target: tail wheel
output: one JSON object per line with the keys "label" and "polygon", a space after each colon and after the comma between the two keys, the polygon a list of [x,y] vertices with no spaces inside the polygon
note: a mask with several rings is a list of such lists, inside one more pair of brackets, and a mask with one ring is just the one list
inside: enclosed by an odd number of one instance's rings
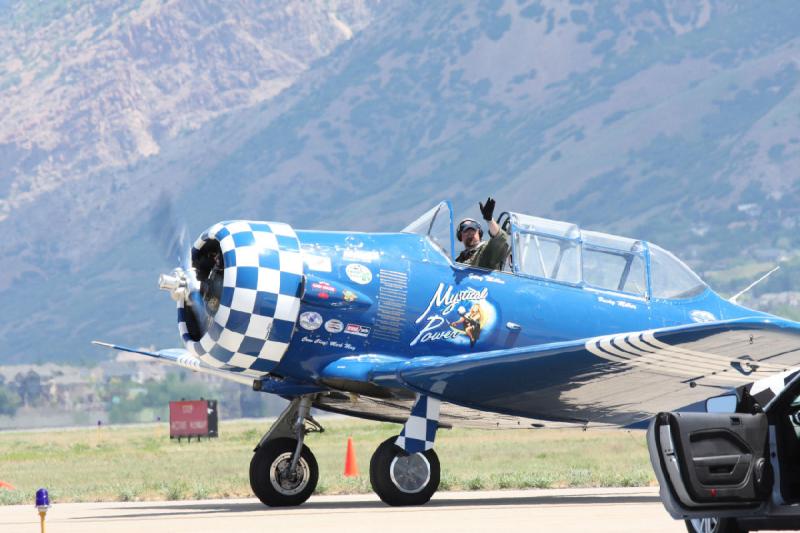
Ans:
{"label": "tail wheel", "polygon": [[292,457],[296,449],[297,441],[289,438],[279,438],[267,442],[256,451],[251,461],[250,468],[250,484],[255,495],[266,505],[275,507],[300,505],[308,499],[316,487],[318,481],[319,471],[316,460],[309,448],[303,444],[300,457],[295,468],[290,472]]}
{"label": "tail wheel", "polygon": [[437,455],[433,449],[420,453],[409,454],[395,444],[396,437],[391,437],[385,441],[377,448],[370,461],[370,481],[373,489],[383,502],[394,506],[421,505],[429,501],[438,488],[440,480],[440,463]]}
{"label": "tail wheel", "polygon": [[731,518],[708,517],[708,518],[686,520],[686,526],[689,533],[747,533],[747,531],[739,527],[735,519]]}

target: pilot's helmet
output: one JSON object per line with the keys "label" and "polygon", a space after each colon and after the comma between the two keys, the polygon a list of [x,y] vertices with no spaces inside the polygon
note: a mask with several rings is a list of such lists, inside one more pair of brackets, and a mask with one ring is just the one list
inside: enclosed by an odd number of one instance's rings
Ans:
{"label": "pilot's helmet", "polygon": [[483,231],[480,223],[473,219],[469,218],[464,218],[459,224],[457,232],[457,237],[458,241],[462,241],[462,235],[463,231],[471,228],[477,230],[481,239],[483,236]]}

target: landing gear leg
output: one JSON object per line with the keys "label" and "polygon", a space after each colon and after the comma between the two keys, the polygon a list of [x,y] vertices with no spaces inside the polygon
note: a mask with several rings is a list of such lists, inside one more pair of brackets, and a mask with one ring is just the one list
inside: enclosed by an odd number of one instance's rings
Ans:
{"label": "landing gear leg", "polygon": [[[306,434],[313,431],[323,431],[322,427],[310,416],[313,394],[295,398],[262,438],[256,447],[250,466],[250,484],[255,495],[267,506],[296,506],[306,501],[313,492],[318,482],[319,470],[315,457],[303,442]],[[312,426],[307,428],[306,421]]]}
{"label": "landing gear leg", "polygon": [[418,395],[410,415],[399,437],[390,437],[380,445],[374,453],[370,462],[370,481],[373,489],[383,502],[394,506],[421,505],[429,501],[438,488],[440,480],[440,465],[438,457],[433,449],[433,444],[438,424],[440,401],[423,395]]}

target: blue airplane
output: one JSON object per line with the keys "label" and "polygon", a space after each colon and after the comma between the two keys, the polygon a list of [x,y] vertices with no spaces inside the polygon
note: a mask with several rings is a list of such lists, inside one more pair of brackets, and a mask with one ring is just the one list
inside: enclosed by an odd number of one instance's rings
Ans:
{"label": "blue airplane", "polygon": [[290,400],[290,404],[258,443],[249,470],[254,495],[269,506],[299,505],[309,497],[317,483],[319,468],[303,437],[321,426],[310,415],[312,408],[368,419],[403,423],[401,432],[377,447],[370,464],[370,481],[379,498],[391,505],[425,504],[439,486],[440,467],[433,445],[438,427],[625,427],[730,391],[761,390],[772,377],[783,381],[800,362],[800,324],[739,306],[715,293],[684,263],[654,243],[585,230],[573,224],[516,213],[503,213],[497,221],[509,235],[511,250],[503,269],[490,271],[454,262],[456,244],[453,211],[450,202],[441,202],[398,233],[296,231],[284,222],[222,221],[203,232],[191,248],[191,261],[159,281],[177,303],[178,329],[186,347],[154,352],[103,343],[109,347],[147,355],[196,371],[223,377]]}

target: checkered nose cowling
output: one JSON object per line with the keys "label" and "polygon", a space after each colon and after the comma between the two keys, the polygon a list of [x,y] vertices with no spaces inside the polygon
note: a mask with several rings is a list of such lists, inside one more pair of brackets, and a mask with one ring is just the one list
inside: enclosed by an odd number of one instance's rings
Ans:
{"label": "checkered nose cowling", "polygon": [[271,371],[278,363],[288,348],[298,316],[304,285],[303,266],[298,239],[292,228],[286,224],[270,222],[233,221],[216,224],[203,233],[194,244],[192,250],[192,265],[196,272],[206,308],[207,319],[203,325],[186,309],[183,301],[178,302],[179,331],[188,350],[203,361],[217,368],[240,372],[257,377]]}

